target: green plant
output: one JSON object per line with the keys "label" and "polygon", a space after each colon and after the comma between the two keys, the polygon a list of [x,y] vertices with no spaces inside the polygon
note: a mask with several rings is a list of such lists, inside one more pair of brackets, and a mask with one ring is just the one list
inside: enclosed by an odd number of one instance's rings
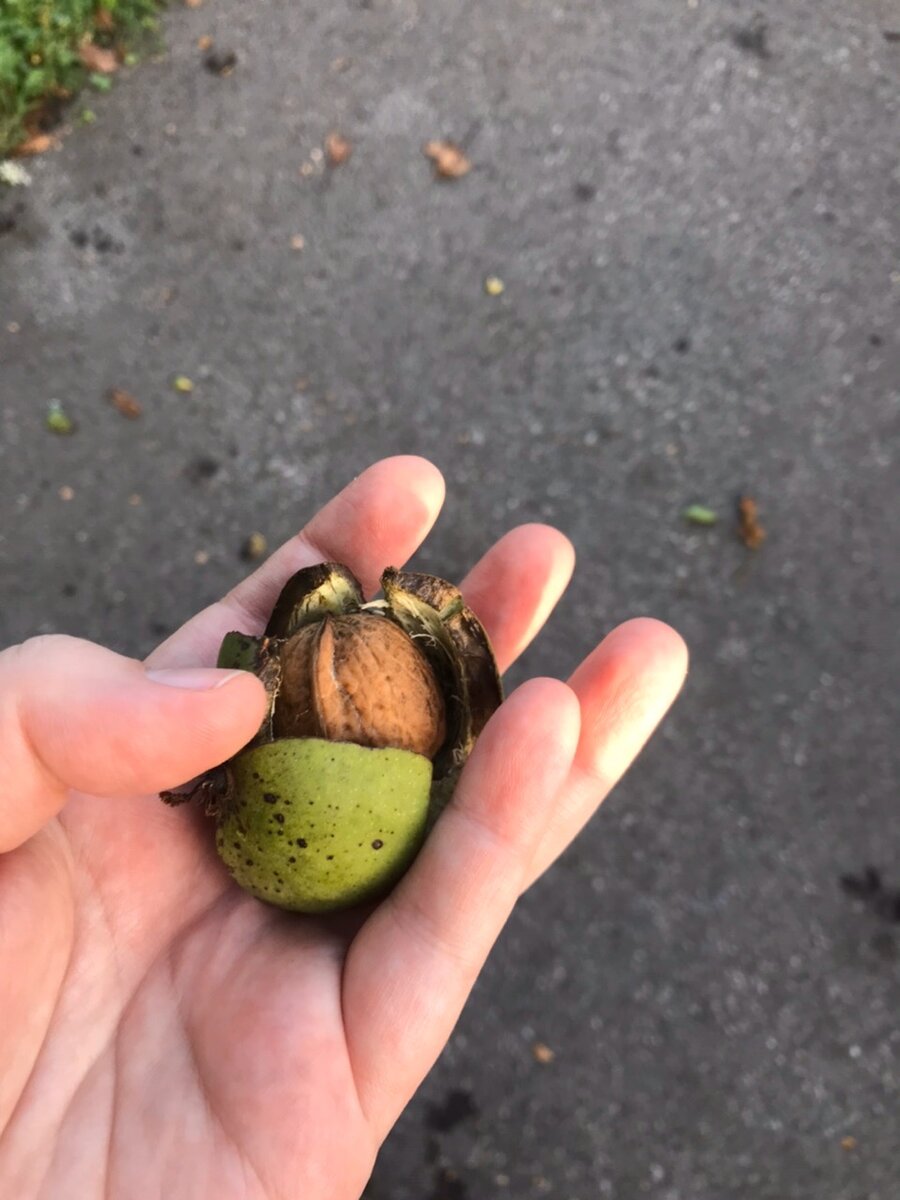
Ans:
{"label": "green plant", "polygon": [[63,101],[84,83],[87,73],[81,63],[79,47],[83,40],[93,37],[99,44],[120,47],[146,35],[155,25],[155,14],[165,0],[107,0],[101,5],[94,0],[3,0],[0,4],[0,154],[13,148],[23,135],[27,119],[51,103]]}

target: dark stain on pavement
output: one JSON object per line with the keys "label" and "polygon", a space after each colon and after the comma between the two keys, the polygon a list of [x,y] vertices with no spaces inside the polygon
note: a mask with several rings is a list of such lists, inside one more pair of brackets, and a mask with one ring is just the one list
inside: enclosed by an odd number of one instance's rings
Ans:
{"label": "dark stain on pavement", "polygon": [[848,894],[862,901],[873,914],[893,923],[900,923],[900,888],[885,887],[879,871],[871,866],[867,866],[861,875],[842,875],[840,882],[842,889]]}
{"label": "dark stain on pavement", "polygon": [[437,1133],[447,1133],[465,1121],[478,1115],[479,1111],[470,1092],[463,1089],[453,1089],[447,1093],[442,1102],[438,1104],[431,1104],[427,1107],[425,1119],[428,1128]]}
{"label": "dark stain on pavement", "polygon": [[207,481],[215,477],[221,469],[221,463],[210,456],[198,456],[185,466],[184,474],[191,484],[199,484]]}
{"label": "dark stain on pavement", "polygon": [[469,1192],[466,1185],[456,1172],[449,1168],[441,1167],[436,1170],[434,1178],[434,1187],[428,1200],[468,1200]]}
{"label": "dark stain on pavement", "polygon": [[760,59],[767,59],[771,57],[771,53],[768,40],[768,26],[766,22],[761,16],[757,15],[747,25],[738,27],[733,30],[731,35],[733,44],[739,49]]}

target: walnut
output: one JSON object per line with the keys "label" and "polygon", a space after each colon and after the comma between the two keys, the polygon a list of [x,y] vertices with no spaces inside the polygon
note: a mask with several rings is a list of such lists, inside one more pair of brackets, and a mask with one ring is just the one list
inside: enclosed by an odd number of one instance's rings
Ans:
{"label": "walnut", "polygon": [[273,729],[276,737],[317,737],[376,748],[395,747],[433,758],[446,737],[445,705],[432,667],[404,630],[388,618],[368,611],[338,616],[327,616],[319,622],[304,626],[285,643],[280,652],[282,670],[281,684],[275,707]]}
{"label": "walnut", "polygon": [[415,857],[452,794],[470,751],[502,697],[502,686],[488,635],[455,586],[438,577],[386,569],[382,576],[383,598],[366,601],[361,584],[345,565],[322,563],[302,569],[286,581],[261,636],[230,631],[220,647],[218,666],[254,672],[265,687],[268,703],[260,729],[243,749],[183,790],[161,793],[169,805],[198,799],[217,823],[216,850],[236,883],[258,898],[283,909],[308,913],[335,911],[379,898],[399,879]]}

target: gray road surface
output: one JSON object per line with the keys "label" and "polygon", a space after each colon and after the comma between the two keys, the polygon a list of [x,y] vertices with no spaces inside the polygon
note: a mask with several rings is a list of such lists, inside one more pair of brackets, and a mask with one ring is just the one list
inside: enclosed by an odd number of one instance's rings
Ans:
{"label": "gray road surface", "polygon": [[[675,623],[693,648],[693,671],[684,699],[649,752],[578,844],[518,908],[441,1062],[383,1150],[370,1200],[748,1200],[894,1200],[900,1190],[900,926],[841,892],[839,876],[871,864],[899,886],[897,525],[900,45],[883,36],[900,25],[890,0],[739,4],[725,0],[508,0],[431,4],[416,0],[211,0],[167,18],[168,56],[135,69],[109,96],[88,99],[99,118],[33,166],[33,187],[0,194],[0,503],[0,643],[61,629],[139,654],[246,571],[238,550],[254,528],[277,541],[354,472],[386,452],[422,452],[443,468],[451,491],[446,513],[420,564],[457,576],[502,529],[532,518],[558,523],[576,542],[580,567],[568,599],[516,674],[568,671],[602,632],[633,613],[652,613]],[[466,140],[475,170],[456,185],[435,184],[420,145],[440,135]],[[734,539],[730,508],[742,488],[758,497],[770,538],[755,556]],[[195,41],[205,33],[239,58],[227,79],[205,71]],[[334,127],[353,139],[351,161],[322,173],[315,152]],[[140,421],[125,421],[103,399],[109,387],[128,388],[145,406]],[[72,438],[53,437],[42,424],[53,397],[79,422]],[[688,528],[678,514],[696,500],[724,514],[717,528]],[[190,396],[169,386],[180,372],[196,381]],[[505,281],[502,297],[484,294],[487,275]],[[551,1064],[534,1060],[535,1040],[555,1051]]]}

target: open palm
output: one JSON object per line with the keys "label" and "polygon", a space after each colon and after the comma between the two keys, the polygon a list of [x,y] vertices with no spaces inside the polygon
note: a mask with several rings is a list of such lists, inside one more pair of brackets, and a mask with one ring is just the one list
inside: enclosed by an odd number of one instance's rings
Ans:
{"label": "open palm", "polygon": [[[634,757],[676,694],[686,669],[679,637],[658,621],[633,620],[609,635],[568,682],[532,679],[503,704],[480,739],[456,793],[408,875],[384,902],[362,913],[315,919],[279,912],[238,891],[215,857],[209,821],[196,809],[167,809],[155,796],[232,755],[253,735],[264,708],[263,688],[251,675],[209,671],[225,631],[260,631],[282,584],[297,568],[327,559],[346,563],[370,590],[386,565],[401,566],[428,533],[443,500],[442,478],[424,459],[395,457],[368,469],[227,598],[198,615],[141,665],[72,638],[38,639],[0,654],[0,1069],[0,1181],[15,1200],[198,1200],[357,1200],[383,1139],[441,1050],[489,951],[519,895],[566,847]],[[501,669],[509,665],[539,630],[569,580],[573,554],[565,537],[544,526],[524,526],[497,542],[461,586],[492,638]]]}

